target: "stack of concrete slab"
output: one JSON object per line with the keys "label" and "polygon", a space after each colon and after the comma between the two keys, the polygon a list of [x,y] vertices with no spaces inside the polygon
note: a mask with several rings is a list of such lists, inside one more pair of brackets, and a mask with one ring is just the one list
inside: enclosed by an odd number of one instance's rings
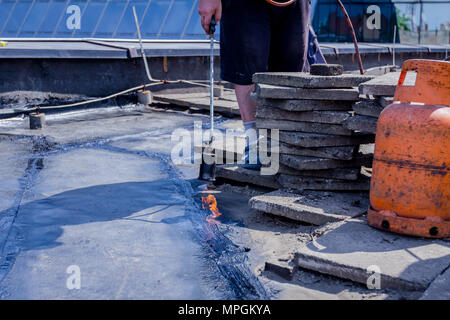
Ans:
{"label": "stack of concrete slab", "polygon": [[[354,116],[347,118],[344,123],[344,127],[348,129],[360,132],[376,133],[377,122],[380,114],[385,107],[393,103],[393,98],[400,74],[400,72],[390,72],[363,83],[359,84],[359,93],[365,96],[352,105]],[[407,74],[404,85],[414,85],[415,79],[415,74]]]}
{"label": "stack of concrete slab", "polygon": [[351,116],[352,103],[359,101],[358,85],[375,77],[353,74],[342,74],[331,66],[322,66],[322,75],[303,73],[259,73],[254,75],[253,80],[256,85],[252,98],[262,105],[256,109],[256,124],[258,129],[279,129],[279,159],[280,165],[278,181],[282,187],[300,190],[321,190],[360,191],[369,189],[369,179],[360,174],[361,166],[371,166],[371,155],[365,155],[358,152],[360,144],[372,143],[375,135],[364,133],[356,133],[352,130],[344,127],[343,123]]}
{"label": "stack of concrete slab", "polygon": [[371,133],[375,134],[376,132],[378,118],[381,112],[385,108],[375,99],[365,98],[361,98],[361,100],[353,104],[354,115],[348,118],[343,124],[345,128],[359,132]]}

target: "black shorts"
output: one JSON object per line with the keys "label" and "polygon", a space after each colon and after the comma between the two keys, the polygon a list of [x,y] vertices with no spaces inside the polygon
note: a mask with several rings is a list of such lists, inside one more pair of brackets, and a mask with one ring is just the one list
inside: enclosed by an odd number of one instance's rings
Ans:
{"label": "black shorts", "polygon": [[276,7],[263,0],[222,0],[223,12],[221,22],[220,42],[221,54],[221,79],[235,84],[244,85],[252,84],[252,75],[257,72],[298,72],[302,70],[307,57],[307,50],[310,7],[310,0],[298,0],[292,5],[285,7]]}

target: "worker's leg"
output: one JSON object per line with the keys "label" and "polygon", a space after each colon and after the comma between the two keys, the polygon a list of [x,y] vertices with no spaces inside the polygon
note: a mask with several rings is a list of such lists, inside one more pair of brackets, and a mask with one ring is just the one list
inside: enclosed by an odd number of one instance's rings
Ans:
{"label": "worker's leg", "polygon": [[244,128],[246,135],[246,144],[244,152],[243,161],[243,166],[248,169],[259,169],[261,165],[258,154],[258,137],[255,118],[255,110],[257,106],[255,102],[250,99],[250,94],[254,89],[254,85],[235,85],[235,91],[243,123]]}
{"label": "worker's leg", "polygon": [[251,99],[250,95],[254,90],[254,84],[248,85],[242,85],[234,84],[237,101],[240,109],[241,116],[243,123],[254,122],[255,120],[255,111],[258,104]]}
{"label": "worker's leg", "polygon": [[241,114],[242,119],[244,123],[254,121],[256,104],[250,98],[250,94],[253,90],[253,86],[252,77],[254,73],[267,71],[270,47],[270,20],[269,11],[266,3],[262,1],[246,0],[231,1],[223,1],[223,10],[221,24],[221,78],[235,85],[237,99]]}
{"label": "worker's leg", "polygon": [[258,143],[257,140],[255,120],[255,111],[257,104],[251,100],[250,95],[254,88],[252,81],[252,77],[254,73],[267,71],[270,48],[270,12],[267,3],[262,1],[246,0],[239,0],[235,1],[223,1],[223,13],[221,23],[221,79],[235,84],[235,91],[244,127],[247,133],[247,144],[244,159],[245,168],[258,169],[260,164],[256,156]]}
{"label": "worker's leg", "polygon": [[273,18],[271,33],[271,39],[269,65],[269,71],[278,72],[298,72],[302,71],[303,67],[307,60],[308,38],[309,32],[310,10],[310,0],[297,0],[294,4],[283,8],[276,7],[272,8]]}

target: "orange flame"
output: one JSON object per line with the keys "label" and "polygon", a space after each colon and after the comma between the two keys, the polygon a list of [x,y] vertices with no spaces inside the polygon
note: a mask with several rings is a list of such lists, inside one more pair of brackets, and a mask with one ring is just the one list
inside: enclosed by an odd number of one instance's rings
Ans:
{"label": "orange flame", "polygon": [[211,213],[206,219],[209,223],[213,223],[216,222],[215,218],[217,218],[222,215],[221,214],[218,209],[217,202],[217,201],[214,195],[210,194],[207,196],[202,196],[202,205],[203,209],[209,209]]}

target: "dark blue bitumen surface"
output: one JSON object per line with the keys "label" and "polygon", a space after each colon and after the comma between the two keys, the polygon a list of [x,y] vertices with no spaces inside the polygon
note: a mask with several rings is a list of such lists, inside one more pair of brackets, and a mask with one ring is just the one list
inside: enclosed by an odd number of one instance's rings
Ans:
{"label": "dark blue bitumen surface", "polygon": [[[175,167],[170,160],[170,132],[180,127],[192,130],[193,121],[207,119],[183,114],[168,114],[147,111],[111,114],[106,118],[81,116],[65,121],[52,120],[47,128],[39,132],[26,130],[26,123],[20,121],[0,126],[0,187],[2,194],[0,201],[0,299],[189,299],[266,298],[266,291],[246,266],[244,251],[237,247],[215,226],[207,223],[205,218],[209,213],[201,208],[195,188],[187,179],[194,179],[198,173],[198,165]],[[74,265],[80,272],[80,289],[71,289],[70,282]]]}

